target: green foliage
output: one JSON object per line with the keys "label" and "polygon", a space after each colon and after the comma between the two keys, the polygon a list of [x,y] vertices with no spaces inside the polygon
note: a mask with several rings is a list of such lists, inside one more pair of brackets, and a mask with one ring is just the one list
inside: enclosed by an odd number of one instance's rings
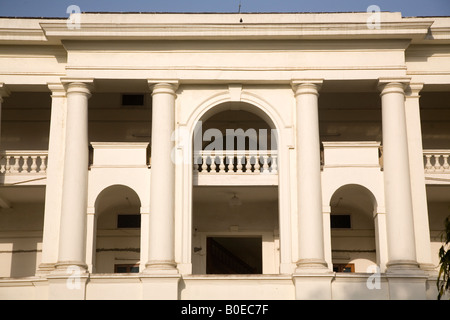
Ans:
{"label": "green foliage", "polygon": [[448,248],[450,241],[450,216],[445,219],[445,230],[441,240],[445,243],[441,247],[439,251],[439,257],[440,261],[439,263],[440,267],[437,281],[438,293],[438,300],[440,300],[445,293],[450,290],[450,248]]}

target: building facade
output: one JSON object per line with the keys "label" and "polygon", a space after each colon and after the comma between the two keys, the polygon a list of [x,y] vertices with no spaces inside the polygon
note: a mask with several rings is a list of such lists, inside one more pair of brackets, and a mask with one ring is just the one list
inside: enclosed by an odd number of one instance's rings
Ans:
{"label": "building facade", "polygon": [[0,18],[1,161],[0,166],[0,299],[435,299],[440,238],[450,205],[450,17],[404,17],[397,12],[370,13],[177,14],[161,13],[84,13],[67,19],[23,18]]}

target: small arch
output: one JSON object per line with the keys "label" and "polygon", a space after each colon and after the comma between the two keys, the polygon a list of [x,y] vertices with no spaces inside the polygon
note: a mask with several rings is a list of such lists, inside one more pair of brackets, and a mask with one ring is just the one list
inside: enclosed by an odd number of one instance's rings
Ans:
{"label": "small arch", "polygon": [[333,268],[335,272],[369,272],[370,267],[377,263],[378,256],[377,249],[378,236],[376,232],[374,217],[377,209],[377,202],[375,197],[371,191],[362,185],[356,184],[348,184],[340,187],[334,192],[330,200],[331,213],[330,214],[331,238],[331,244]]}
{"label": "small arch", "polygon": [[97,197],[95,203],[96,224],[94,237],[95,241],[93,257],[95,272],[99,273],[134,272],[138,272],[139,268],[141,235],[140,224],[140,214],[141,202],[137,193],[130,187],[123,185],[111,185],[102,190]]}
{"label": "small arch", "polygon": [[357,199],[360,202],[356,203],[361,209],[365,208],[366,209],[370,207],[372,209],[372,213],[376,212],[378,206],[376,198],[372,192],[366,187],[362,185],[353,183],[344,185],[335,190],[333,194],[330,199],[329,207],[338,207],[340,204],[342,207],[342,201],[344,200],[344,196],[351,196],[354,203]]}
{"label": "small arch", "polygon": [[120,184],[114,184],[116,185],[111,185],[103,189],[97,196],[95,202],[95,212],[97,216],[101,215],[101,214],[109,209],[114,207],[141,206],[141,201],[138,193],[128,186]]}

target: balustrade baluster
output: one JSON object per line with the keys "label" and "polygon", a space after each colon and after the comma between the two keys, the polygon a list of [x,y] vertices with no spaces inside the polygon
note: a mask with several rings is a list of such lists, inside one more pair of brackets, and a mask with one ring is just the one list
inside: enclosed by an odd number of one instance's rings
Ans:
{"label": "balustrade baluster", "polygon": [[10,162],[11,156],[6,156],[5,171],[5,173],[10,173],[11,171],[11,166]]}
{"label": "balustrade baluster", "polygon": [[265,155],[263,155],[263,167],[262,172],[265,173],[269,173],[269,169],[268,158],[267,154]]}
{"label": "balustrade baluster", "polygon": [[260,173],[261,169],[260,160],[260,156],[259,154],[255,156],[255,160],[254,171],[256,173]]}
{"label": "balustrade baluster", "polygon": [[425,155],[426,159],[426,163],[425,167],[427,172],[431,172],[433,169],[433,167],[431,163],[431,156],[433,155],[427,154]]}
{"label": "balustrade baluster", "polygon": [[12,168],[14,173],[19,173],[20,167],[19,161],[20,161],[21,156],[13,156],[14,160],[14,164]]}
{"label": "balustrade baluster", "polygon": [[232,173],[233,171],[233,160],[232,160],[233,158],[228,155],[225,155],[225,159],[224,160],[226,165],[225,170],[225,172]]}
{"label": "balustrade baluster", "polygon": [[202,155],[202,160],[201,171],[202,173],[206,173],[207,171],[207,160],[208,156],[206,155]]}
{"label": "balustrade baluster", "polygon": [[225,162],[226,156],[224,156],[223,154],[219,156],[219,173],[225,173]]}
{"label": "balustrade baluster", "polygon": [[244,172],[242,170],[242,155],[237,154],[237,166],[236,173],[240,173]]}
{"label": "balustrade baluster", "polygon": [[278,169],[277,156],[275,153],[273,156],[272,154],[271,161],[271,166],[272,170],[271,172],[275,174],[276,172],[277,174]]}
{"label": "balustrade baluster", "polygon": [[37,171],[37,156],[31,156],[31,159],[32,163],[31,161],[30,172],[32,173],[36,173]]}
{"label": "balustrade baluster", "polygon": [[212,173],[216,173],[217,171],[216,169],[218,165],[218,156],[215,154],[211,154],[210,171]]}
{"label": "balustrade baluster", "polygon": [[250,173],[251,171],[251,157],[253,157],[249,154],[246,154],[245,157],[245,171],[246,173]]}
{"label": "balustrade baluster", "polygon": [[43,155],[45,156],[40,156],[41,162],[39,173],[40,172],[46,173],[47,166],[46,162],[47,158],[47,156]]}

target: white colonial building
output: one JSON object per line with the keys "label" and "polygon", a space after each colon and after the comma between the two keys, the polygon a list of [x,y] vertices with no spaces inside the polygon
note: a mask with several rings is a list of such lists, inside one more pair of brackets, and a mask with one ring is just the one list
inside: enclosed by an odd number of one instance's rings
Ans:
{"label": "white colonial building", "polygon": [[0,166],[0,299],[437,299],[436,280],[444,219],[450,214],[450,18],[436,17],[405,18],[398,12],[355,13],[191,14],[147,13],[86,13],[66,19],[26,18],[0,18],[1,161]]}

